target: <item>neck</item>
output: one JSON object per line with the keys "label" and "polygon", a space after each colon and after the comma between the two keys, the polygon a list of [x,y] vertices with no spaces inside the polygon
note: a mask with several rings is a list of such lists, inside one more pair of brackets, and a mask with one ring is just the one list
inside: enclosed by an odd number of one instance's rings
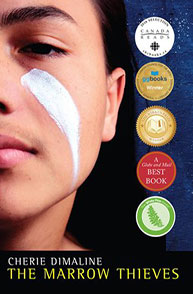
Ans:
{"label": "neck", "polygon": [[76,245],[65,237],[66,228],[75,198],[76,192],[71,195],[65,199],[61,201],[52,207],[43,212],[39,215],[20,222],[9,225],[7,227],[0,231],[0,250],[37,250],[68,250],[79,249]]}

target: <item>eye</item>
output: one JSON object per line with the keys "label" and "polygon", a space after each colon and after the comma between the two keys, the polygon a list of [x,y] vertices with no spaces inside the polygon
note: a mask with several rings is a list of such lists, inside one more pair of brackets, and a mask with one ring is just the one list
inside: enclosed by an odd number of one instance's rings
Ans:
{"label": "eye", "polygon": [[19,53],[25,53],[33,55],[48,56],[50,56],[62,54],[66,54],[68,53],[64,50],[56,47],[49,44],[39,43],[34,43],[26,46],[19,50]]}

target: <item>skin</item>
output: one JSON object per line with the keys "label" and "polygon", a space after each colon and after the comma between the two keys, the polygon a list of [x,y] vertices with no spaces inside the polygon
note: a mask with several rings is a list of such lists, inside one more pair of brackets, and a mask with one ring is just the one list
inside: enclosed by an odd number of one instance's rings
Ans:
{"label": "skin", "polygon": [[[0,102],[3,106],[0,112],[0,134],[7,135],[18,139],[37,150],[36,154],[8,169],[0,169],[0,249],[13,250],[83,250],[81,246],[70,240],[65,234],[66,227],[72,208],[77,189],[89,175],[97,159],[101,144],[112,139],[115,133],[118,111],[123,95],[125,83],[125,73],[123,69],[118,68],[108,75],[106,71],[102,35],[97,14],[90,0],[40,0],[8,0],[0,2],[0,14],[6,11],[27,6],[53,5],[65,11],[77,22],[51,17],[40,20],[24,22],[2,27],[0,31],[0,83],[1,91]],[[73,166],[71,153],[67,138],[59,129],[42,106],[21,84],[21,77],[33,68],[37,68],[48,72],[55,77],[66,87],[73,98],[78,109],[81,121],[80,134],[80,166],[78,178],[75,188],[71,190]],[[53,51],[48,55],[42,55],[35,53],[27,46],[32,43],[46,43],[67,51],[68,55],[58,54]]]}

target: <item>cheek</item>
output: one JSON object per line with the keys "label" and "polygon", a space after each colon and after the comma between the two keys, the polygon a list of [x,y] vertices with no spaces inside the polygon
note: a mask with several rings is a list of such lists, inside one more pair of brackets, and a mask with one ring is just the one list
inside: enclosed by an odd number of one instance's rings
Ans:
{"label": "cheek", "polygon": [[78,176],[79,168],[79,141],[80,123],[80,119],[78,110],[72,98],[69,93],[59,81],[48,73],[44,71],[36,69],[32,69],[29,73],[25,75],[21,78],[21,82],[23,86],[29,89],[34,96],[46,110],[51,118],[53,119],[58,127],[66,136],[68,140],[71,149],[74,168],[73,179],[73,187],[75,184]]}
{"label": "cheek", "polygon": [[[96,161],[100,147],[104,122],[106,106],[106,101],[105,97],[106,89],[104,81],[106,79],[102,79],[97,84],[92,81],[84,80],[80,81],[80,76],[77,85],[72,89],[72,84],[68,87],[73,97],[73,99],[69,93],[61,83],[54,77],[47,72],[37,69],[33,69],[21,78],[22,85],[27,88],[46,110],[51,118],[52,118],[62,133],[64,133],[70,146],[73,165],[73,172],[72,189],[84,181],[92,169]],[[60,165],[58,165],[59,170]]]}
{"label": "cheek", "polygon": [[[59,71],[54,73],[56,77],[62,77],[69,92],[72,96],[79,112],[80,120],[80,131],[79,154],[79,177],[78,186],[82,183],[92,170],[98,156],[99,150],[101,145],[104,122],[106,112],[107,78],[103,60],[102,58],[95,64],[85,61],[80,65],[80,61],[71,64],[67,64],[64,71]],[[93,57],[92,58],[88,59],[93,61]],[[49,70],[53,72],[53,68]]]}
{"label": "cheek", "polygon": [[105,86],[97,87],[93,86],[81,99],[82,103],[78,106],[80,113],[81,118],[80,145],[80,157],[81,169],[84,175],[92,170],[98,156],[101,144],[105,117],[106,109],[106,99],[105,95],[106,91]]}

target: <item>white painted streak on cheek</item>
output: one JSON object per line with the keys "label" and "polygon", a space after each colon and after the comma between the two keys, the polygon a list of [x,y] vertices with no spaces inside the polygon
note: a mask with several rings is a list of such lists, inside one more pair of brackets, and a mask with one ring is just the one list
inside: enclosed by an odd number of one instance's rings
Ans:
{"label": "white painted streak on cheek", "polygon": [[79,164],[79,138],[80,120],[79,113],[75,104],[70,94],[60,82],[54,77],[47,72],[37,69],[33,69],[28,73],[21,77],[21,81],[22,85],[30,91],[44,107],[50,116],[55,122],[62,132],[65,133],[69,142],[71,149],[74,167],[74,171],[73,186],[76,181],[78,176]]}

